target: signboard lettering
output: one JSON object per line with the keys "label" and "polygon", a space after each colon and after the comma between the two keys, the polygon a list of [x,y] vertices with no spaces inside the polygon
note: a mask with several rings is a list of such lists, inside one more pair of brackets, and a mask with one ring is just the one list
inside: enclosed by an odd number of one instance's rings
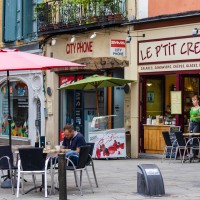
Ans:
{"label": "signboard lettering", "polygon": [[139,66],[139,72],[145,72],[166,71],[170,71],[187,70],[196,70],[200,69],[200,64],[199,62],[195,63],[196,62],[190,62],[192,63],[187,63],[165,64],[146,65],[142,66],[144,65]]}
{"label": "signboard lettering", "polygon": [[66,54],[71,54],[80,53],[84,53],[93,52],[93,42],[91,41],[89,42],[82,42],[72,43],[68,43],[66,46]]}
{"label": "signboard lettering", "polygon": [[194,37],[188,36],[183,38],[179,38],[181,37],[173,38],[161,39],[144,41],[140,41],[138,42],[139,46],[139,50],[138,53],[139,59],[138,64],[140,65],[145,64],[166,63],[172,63],[175,61],[186,61],[193,60],[199,61],[200,51],[200,44],[199,37]]}
{"label": "signboard lettering", "polygon": [[[70,84],[74,83],[75,77],[73,76],[61,76],[60,79],[60,87],[63,87]],[[82,80],[83,78],[83,77],[81,74],[80,76],[76,76],[76,81]]]}

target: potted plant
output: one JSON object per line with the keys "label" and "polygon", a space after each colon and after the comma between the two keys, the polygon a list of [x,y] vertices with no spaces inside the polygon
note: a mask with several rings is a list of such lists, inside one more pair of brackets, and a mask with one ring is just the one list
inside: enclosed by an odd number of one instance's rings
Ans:
{"label": "potted plant", "polygon": [[63,0],[61,5],[65,11],[67,10],[69,16],[67,18],[66,23],[69,24],[75,23],[75,26],[80,25],[81,25],[85,24],[86,18],[84,15],[86,12],[88,5],[90,1],[88,0]]}
{"label": "potted plant", "polygon": [[45,2],[42,2],[37,4],[36,5],[34,9],[37,16],[38,20],[42,22],[46,20],[45,11],[44,13],[46,4]]}
{"label": "potted plant", "polygon": [[46,23],[50,30],[51,29],[56,29],[58,28],[57,24],[57,20],[56,19],[59,13],[58,12],[59,4],[58,0],[54,0],[48,1],[44,0],[41,2],[36,4],[35,9],[36,14],[39,21],[43,23],[43,22]]}

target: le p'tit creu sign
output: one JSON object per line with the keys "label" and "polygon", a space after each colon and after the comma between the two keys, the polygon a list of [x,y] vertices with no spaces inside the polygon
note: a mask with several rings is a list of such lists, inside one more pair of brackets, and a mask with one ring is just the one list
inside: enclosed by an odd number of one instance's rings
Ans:
{"label": "le p'tit creu sign", "polygon": [[186,61],[200,61],[200,37],[198,36],[199,37],[183,36],[185,37],[167,38],[151,40],[147,40],[139,41],[138,44],[138,65],[150,64],[163,63],[173,63],[179,61],[183,62]]}

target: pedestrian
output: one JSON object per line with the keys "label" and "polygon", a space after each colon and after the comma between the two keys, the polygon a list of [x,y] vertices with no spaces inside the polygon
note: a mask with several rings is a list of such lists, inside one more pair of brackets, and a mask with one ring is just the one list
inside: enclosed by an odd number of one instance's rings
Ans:
{"label": "pedestrian", "polygon": [[[199,133],[200,131],[200,110],[199,101],[200,99],[198,95],[194,95],[192,98],[192,101],[193,107],[191,107],[190,114],[189,131],[191,133]],[[194,138],[191,136],[189,138],[190,140],[190,144],[192,145],[196,145],[194,146],[198,145],[199,147],[199,143],[198,139]],[[194,159],[195,156],[196,158],[197,152],[193,150],[192,153],[190,151],[189,158],[189,159],[191,163],[192,159]]]}
{"label": "pedestrian", "polygon": [[200,111],[199,100],[200,100],[198,95],[194,95],[192,98],[193,107],[191,108],[190,113],[189,131],[190,132],[195,133],[199,133],[200,131]]}

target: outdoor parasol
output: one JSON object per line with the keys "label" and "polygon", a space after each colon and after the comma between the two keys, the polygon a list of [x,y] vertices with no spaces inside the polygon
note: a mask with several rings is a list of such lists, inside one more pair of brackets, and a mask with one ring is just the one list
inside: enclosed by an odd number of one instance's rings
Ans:
{"label": "outdoor parasol", "polygon": [[[22,52],[19,51],[15,49],[14,50],[8,49],[1,49],[0,52],[0,71],[6,71],[7,73],[7,87],[10,88],[9,73],[9,71],[28,70],[49,70],[54,68],[75,67],[86,67],[83,65],[67,61],[51,58],[39,55]],[[8,88],[8,112],[9,132],[9,144],[11,147],[11,122],[10,101],[10,91]]]}
{"label": "outdoor parasol", "polygon": [[134,82],[133,80],[129,80],[125,79],[117,78],[106,76],[93,75],[93,76],[88,77],[79,81],[73,83],[63,87],[58,88],[61,89],[67,89],[84,90],[88,90],[95,89],[96,91],[96,95],[97,113],[99,117],[99,113],[98,96],[98,88],[103,88],[117,86],[122,86],[125,84],[129,83]]}

